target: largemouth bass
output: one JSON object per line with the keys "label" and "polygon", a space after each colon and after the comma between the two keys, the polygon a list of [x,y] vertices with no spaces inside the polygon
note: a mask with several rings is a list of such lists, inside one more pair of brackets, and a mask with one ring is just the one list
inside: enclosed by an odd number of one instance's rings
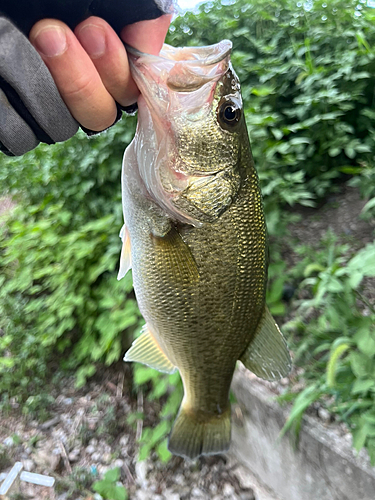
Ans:
{"label": "largemouth bass", "polygon": [[167,373],[179,370],[183,382],[184,397],[169,439],[169,448],[172,453],[190,458],[227,451],[231,442],[229,390],[237,360],[263,379],[276,380],[288,374],[291,366],[289,353],[283,337],[265,304],[268,259],[267,236],[258,176],[255,170],[244,116],[239,80],[230,63],[231,42],[225,40],[209,47],[176,48],[164,45],[159,57],[130,50],[131,71],[141,93],[138,103],[138,125],[134,139],[125,151],[122,175],[123,208],[125,223],[121,234],[123,241],[119,279],[132,267],[134,286],[140,310],[146,322],[143,332],[125,355],[125,361],[137,361]]}

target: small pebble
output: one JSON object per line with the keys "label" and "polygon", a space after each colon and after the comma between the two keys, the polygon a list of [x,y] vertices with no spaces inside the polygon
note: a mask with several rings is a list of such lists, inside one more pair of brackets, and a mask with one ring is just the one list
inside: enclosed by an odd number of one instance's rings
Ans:
{"label": "small pebble", "polygon": [[104,453],[102,456],[102,460],[101,458],[102,463],[107,464],[107,465],[111,463],[112,459],[112,455],[109,453]]}
{"label": "small pebble", "polygon": [[137,478],[139,483],[142,487],[146,487],[147,485],[147,478],[146,480],[147,472],[147,463],[144,461],[140,462],[137,462],[135,466],[135,470]]}
{"label": "small pebble", "polygon": [[28,472],[33,472],[35,469],[36,465],[33,460],[29,459],[25,459],[24,461],[23,459],[23,469]]}
{"label": "small pebble", "polygon": [[96,446],[90,445],[88,446],[87,446],[85,450],[87,454],[92,455],[95,451],[96,448],[94,447]]}
{"label": "small pebble", "polygon": [[128,446],[127,445],[129,441],[129,435],[124,435],[120,438],[119,443],[119,445],[122,447]]}
{"label": "small pebble", "polygon": [[121,459],[116,459],[114,462],[114,467],[117,467],[122,468],[124,464],[124,461]]}
{"label": "small pebble", "polygon": [[191,496],[196,497],[202,497],[203,495],[203,494],[202,490],[197,487],[193,487],[191,491]]}
{"label": "small pebble", "polygon": [[234,495],[235,491],[234,487],[230,484],[229,483],[225,483],[223,487],[223,493],[224,495],[229,497],[233,495]]}
{"label": "small pebble", "polygon": [[3,440],[3,444],[7,447],[12,447],[14,443],[13,438],[10,436],[8,437]]}
{"label": "small pebble", "polygon": [[75,448],[69,453],[68,457],[71,462],[75,462],[79,460],[80,450],[79,448]]}
{"label": "small pebble", "polygon": [[95,462],[99,462],[101,459],[101,453],[97,452],[96,452],[91,455],[91,458],[94,463]]}
{"label": "small pebble", "polygon": [[329,412],[329,411],[324,408],[320,407],[318,410],[318,414],[319,418],[325,422],[329,422],[331,420],[331,416]]}

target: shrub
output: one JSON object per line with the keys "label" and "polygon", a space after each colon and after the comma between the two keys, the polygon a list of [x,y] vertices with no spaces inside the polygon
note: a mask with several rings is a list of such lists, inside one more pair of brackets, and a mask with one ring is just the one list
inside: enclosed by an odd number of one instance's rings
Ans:
{"label": "shrub", "polygon": [[138,325],[140,317],[132,291],[131,276],[118,283],[116,277],[120,247],[119,230],[122,224],[120,185],[121,156],[131,137],[134,128],[132,120],[124,120],[123,124],[96,138],[89,140],[81,133],[67,143],[50,147],[42,146],[20,159],[1,158],[1,172],[4,187],[17,198],[18,205],[0,228],[0,327],[4,333],[0,337],[0,391],[4,396],[21,387],[25,396],[39,389],[48,375],[48,365],[52,359],[61,360],[61,366],[77,369],[77,383],[82,386],[86,377],[93,374],[98,361],[110,364],[119,359],[130,342],[134,328]]}
{"label": "shrub", "polygon": [[[304,368],[303,376],[305,387],[296,399],[287,424],[286,429],[293,425],[299,428],[303,413],[310,404],[318,399],[352,430],[354,447],[359,451],[364,445],[368,449],[372,463],[375,464],[375,309],[366,298],[363,291],[367,279],[375,277],[375,243],[369,244],[349,259],[349,246],[338,244],[333,235],[328,234],[322,241],[319,250],[302,247],[298,250],[305,256],[298,267],[302,272],[304,278],[299,287],[305,291],[310,291],[311,298],[301,300],[295,317],[283,329],[292,333],[293,345],[295,352],[295,363]],[[286,399],[297,395],[288,393]]]}

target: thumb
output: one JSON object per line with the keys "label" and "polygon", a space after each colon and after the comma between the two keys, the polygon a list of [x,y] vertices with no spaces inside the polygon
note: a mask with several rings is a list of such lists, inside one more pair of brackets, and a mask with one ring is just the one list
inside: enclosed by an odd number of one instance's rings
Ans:
{"label": "thumb", "polygon": [[121,33],[121,37],[124,42],[142,52],[155,55],[158,55],[164,42],[171,20],[172,15],[168,14],[153,20],[142,21],[124,27]]}

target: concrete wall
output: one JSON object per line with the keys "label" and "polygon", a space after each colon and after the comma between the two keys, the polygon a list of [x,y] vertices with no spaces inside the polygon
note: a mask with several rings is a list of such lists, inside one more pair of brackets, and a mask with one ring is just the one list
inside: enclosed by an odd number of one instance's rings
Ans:
{"label": "concrete wall", "polygon": [[252,379],[244,369],[236,372],[232,386],[240,408],[234,409],[231,452],[282,500],[375,500],[375,468],[372,468],[366,459],[359,459],[355,457],[349,443],[328,430],[316,420],[305,416],[300,435],[298,450],[294,447],[289,436],[285,436],[277,442],[280,431],[284,425],[287,414],[274,400],[275,396],[268,388]]}

